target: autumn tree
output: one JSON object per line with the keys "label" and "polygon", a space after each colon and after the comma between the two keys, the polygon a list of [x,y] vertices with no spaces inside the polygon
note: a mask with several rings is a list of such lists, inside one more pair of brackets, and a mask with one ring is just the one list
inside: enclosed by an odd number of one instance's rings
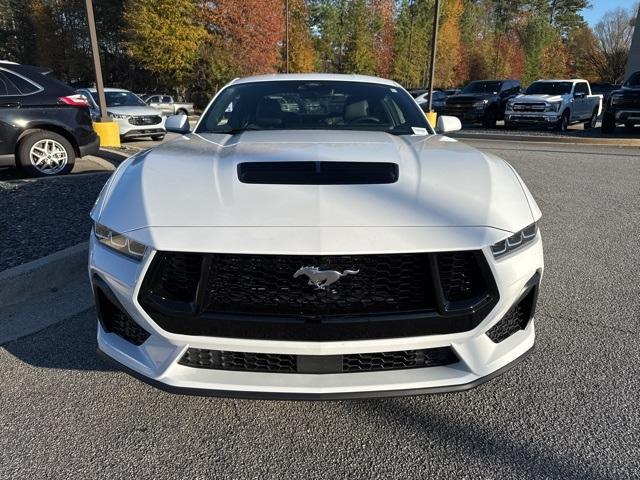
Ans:
{"label": "autumn tree", "polygon": [[372,0],[372,8],[375,16],[377,16],[378,26],[377,30],[374,34],[374,48],[377,59],[376,74],[385,77],[391,76],[394,44],[395,12],[395,0]]}
{"label": "autumn tree", "polygon": [[147,70],[156,74],[167,87],[172,87],[182,96],[188,87],[199,48],[205,39],[206,31],[196,23],[196,5],[190,0],[129,0],[125,8],[124,19],[128,36],[126,43],[128,54]]}
{"label": "autumn tree", "polygon": [[466,62],[461,62],[462,54],[462,47],[460,25],[460,20],[463,10],[463,4],[462,0],[451,0],[444,2],[441,13],[441,20],[438,31],[438,43],[436,53],[436,67],[434,84],[440,87],[452,87],[457,85],[463,81],[466,77]]}
{"label": "autumn tree", "polygon": [[309,14],[307,4],[302,0],[289,0],[289,46],[290,68],[290,72],[310,72],[314,71],[316,62],[316,55],[313,46],[313,42],[308,22],[309,20]]}
{"label": "autumn tree", "polygon": [[231,53],[228,57],[230,70],[236,75],[247,75],[277,72],[281,64],[281,49],[284,39],[284,10],[282,0],[202,0],[199,9],[199,17],[206,27],[210,35],[216,37],[214,44]]}

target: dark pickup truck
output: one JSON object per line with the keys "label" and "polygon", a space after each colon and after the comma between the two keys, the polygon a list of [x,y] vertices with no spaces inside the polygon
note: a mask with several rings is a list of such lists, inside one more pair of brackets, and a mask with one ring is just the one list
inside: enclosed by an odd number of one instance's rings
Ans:
{"label": "dark pickup truck", "polygon": [[445,115],[458,117],[462,123],[482,123],[483,127],[494,128],[497,121],[503,119],[507,101],[521,92],[520,80],[478,80],[470,83],[464,87],[460,93],[447,97],[445,104]]}
{"label": "dark pickup truck", "polygon": [[602,119],[602,133],[612,133],[615,129],[617,124],[623,124],[628,128],[633,128],[635,124],[640,124],[640,71],[632,74],[619,90],[613,91],[609,97],[606,103]]}

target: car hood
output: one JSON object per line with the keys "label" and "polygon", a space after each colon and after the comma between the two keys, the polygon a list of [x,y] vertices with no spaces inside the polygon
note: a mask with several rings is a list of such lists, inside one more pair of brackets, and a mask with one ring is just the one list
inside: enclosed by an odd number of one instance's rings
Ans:
{"label": "car hood", "polygon": [[107,111],[119,114],[139,116],[161,115],[161,112],[157,109],[151,107],[145,106],[121,106],[117,107],[107,107]]}
{"label": "car hood", "polygon": [[564,100],[562,95],[538,94],[534,95],[522,95],[515,97],[515,100],[519,102],[551,102],[560,101]]}
{"label": "car hood", "polygon": [[[240,134],[193,134],[181,137],[131,158],[120,166],[102,192],[92,214],[94,220],[122,233],[147,227],[384,227],[492,227],[510,232],[517,231],[533,221],[532,207],[525,188],[517,175],[505,161],[443,136],[398,136],[377,132],[337,131],[250,131]],[[246,184],[238,180],[237,165],[243,162],[320,161],[393,162],[399,165],[399,180],[390,184],[328,185]]]}

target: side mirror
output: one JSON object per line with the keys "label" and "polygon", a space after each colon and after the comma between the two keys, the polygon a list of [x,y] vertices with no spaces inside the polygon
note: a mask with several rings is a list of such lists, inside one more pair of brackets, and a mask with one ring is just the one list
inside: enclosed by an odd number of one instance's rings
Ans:
{"label": "side mirror", "polygon": [[165,124],[165,129],[169,132],[177,133],[181,134],[185,134],[190,132],[190,126],[188,116],[181,114],[177,115],[173,115],[168,117]]}
{"label": "side mirror", "polygon": [[439,133],[445,133],[457,131],[461,130],[462,126],[460,121],[457,117],[451,116],[439,116],[437,120],[436,128]]}

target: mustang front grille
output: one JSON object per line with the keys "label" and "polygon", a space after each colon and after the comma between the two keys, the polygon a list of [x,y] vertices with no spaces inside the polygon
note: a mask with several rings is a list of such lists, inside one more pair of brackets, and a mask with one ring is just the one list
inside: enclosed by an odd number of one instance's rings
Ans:
{"label": "mustang front grille", "polygon": [[482,253],[478,251],[459,252],[318,256],[290,255],[201,254],[173,252],[157,252],[140,290],[139,301],[148,314],[163,328],[176,333],[228,337],[320,341],[410,336],[465,331],[474,328],[498,299],[494,281]]}
{"label": "mustang front grille", "polygon": [[192,348],[188,348],[179,361],[180,365],[196,368],[252,372],[318,374],[367,372],[431,367],[449,365],[460,361],[449,346],[429,349],[337,355],[321,355],[317,356],[307,355],[273,354],[223,351]]}

